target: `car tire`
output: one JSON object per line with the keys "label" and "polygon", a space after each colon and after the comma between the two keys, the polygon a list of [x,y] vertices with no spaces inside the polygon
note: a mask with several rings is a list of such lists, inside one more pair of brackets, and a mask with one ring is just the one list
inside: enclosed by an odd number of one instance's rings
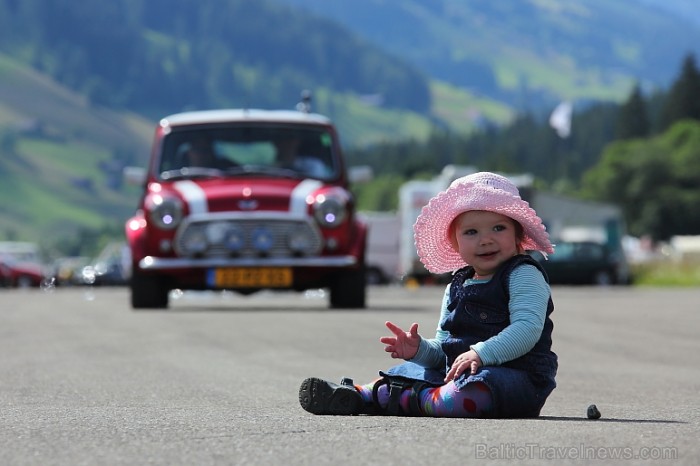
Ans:
{"label": "car tire", "polygon": [[388,281],[380,269],[376,267],[371,267],[366,270],[366,283],[370,285],[377,285],[384,284]]}
{"label": "car tire", "polygon": [[333,281],[330,287],[330,308],[336,309],[359,308],[366,308],[366,276],[365,269],[362,267],[338,275]]}
{"label": "car tire", "polygon": [[34,283],[31,277],[24,275],[19,275],[16,281],[16,287],[18,288],[22,288],[24,289],[32,287]]}
{"label": "car tire", "polygon": [[130,280],[131,296],[131,304],[133,309],[165,309],[168,307],[169,295],[169,290],[162,278],[156,275],[144,274],[135,272]]}

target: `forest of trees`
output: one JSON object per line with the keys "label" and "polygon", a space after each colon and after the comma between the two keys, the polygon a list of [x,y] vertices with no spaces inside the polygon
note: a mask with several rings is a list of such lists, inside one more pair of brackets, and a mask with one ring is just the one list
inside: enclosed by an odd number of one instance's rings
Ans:
{"label": "forest of trees", "polygon": [[573,113],[571,137],[561,139],[548,124],[548,115],[523,114],[506,128],[486,128],[470,136],[461,136],[437,131],[427,143],[409,142],[385,145],[349,152],[350,163],[371,165],[377,175],[373,182],[355,187],[361,207],[367,210],[395,210],[398,203],[398,187],[408,179],[431,178],[449,163],[475,166],[481,170],[491,170],[509,173],[528,172],[534,175],[541,188],[582,198],[613,203],[622,207],[630,234],[648,235],[655,240],[665,240],[674,235],[700,235],[700,193],[700,73],[694,56],[690,53],[684,60],[677,78],[669,89],[646,96],[637,84],[623,104],[598,103]]}
{"label": "forest of trees", "polygon": [[77,2],[70,0],[0,0],[0,51],[23,61],[52,77],[62,84],[85,95],[95,104],[129,109],[154,118],[188,108],[209,108],[257,105],[276,107],[304,89],[326,88],[341,93],[382,94],[384,106],[425,112],[431,107],[427,78],[411,66],[367,43],[335,24],[268,1],[229,0],[222,9],[222,2],[203,2],[199,0],[115,0],[108,2]]}

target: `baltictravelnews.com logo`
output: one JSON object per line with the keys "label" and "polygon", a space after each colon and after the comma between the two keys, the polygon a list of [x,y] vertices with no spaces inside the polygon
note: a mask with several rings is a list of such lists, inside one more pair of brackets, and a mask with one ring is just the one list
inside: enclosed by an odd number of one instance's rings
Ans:
{"label": "baltictravelnews.com logo", "polygon": [[609,460],[613,459],[628,460],[672,460],[678,458],[678,452],[676,447],[662,446],[648,446],[637,448],[622,446],[594,446],[582,444],[574,446],[546,446],[534,443],[520,445],[513,443],[505,443],[494,445],[480,443],[475,445],[475,459],[511,459],[515,460],[538,459],[561,460]]}

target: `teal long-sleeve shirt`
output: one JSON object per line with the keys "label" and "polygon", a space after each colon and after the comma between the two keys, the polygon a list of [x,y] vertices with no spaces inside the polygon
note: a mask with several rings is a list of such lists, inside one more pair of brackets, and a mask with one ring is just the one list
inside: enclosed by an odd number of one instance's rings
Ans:
{"label": "teal long-sleeve shirt", "polygon": [[[485,341],[479,342],[470,347],[479,355],[483,365],[499,365],[522,356],[532,349],[539,339],[544,326],[551,290],[543,275],[534,265],[524,265],[517,268],[511,273],[509,282],[510,298],[509,304],[510,324],[498,334]],[[441,329],[441,325],[449,313],[448,309],[451,285],[447,285],[442,302],[440,318],[435,337],[431,339],[422,339],[417,353],[411,361],[424,367],[440,369],[444,368],[446,356],[440,344],[448,337],[448,332]],[[469,286],[483,281],[467,280],[463,286]]]}

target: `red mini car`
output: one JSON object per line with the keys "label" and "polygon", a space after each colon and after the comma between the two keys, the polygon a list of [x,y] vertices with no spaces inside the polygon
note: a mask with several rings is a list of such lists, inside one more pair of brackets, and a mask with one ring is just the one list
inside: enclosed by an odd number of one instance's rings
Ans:
{"label": "red mini car", "polygon": [[156,130],[150,162],[145,177],[144,190],[137,213],[126,222],[126,235],[132,258],[131,303],[133,308],[167,308],[170,290],[230,290],[246,294],[265,289],[303,290],[328,287],[331,308],[361,308],[365,306],[365,271],[366,225],[358,219],[336,130],[329,119],[320,115],[303,111],[237,109],[190,112],[172,115],[162,119]]}

